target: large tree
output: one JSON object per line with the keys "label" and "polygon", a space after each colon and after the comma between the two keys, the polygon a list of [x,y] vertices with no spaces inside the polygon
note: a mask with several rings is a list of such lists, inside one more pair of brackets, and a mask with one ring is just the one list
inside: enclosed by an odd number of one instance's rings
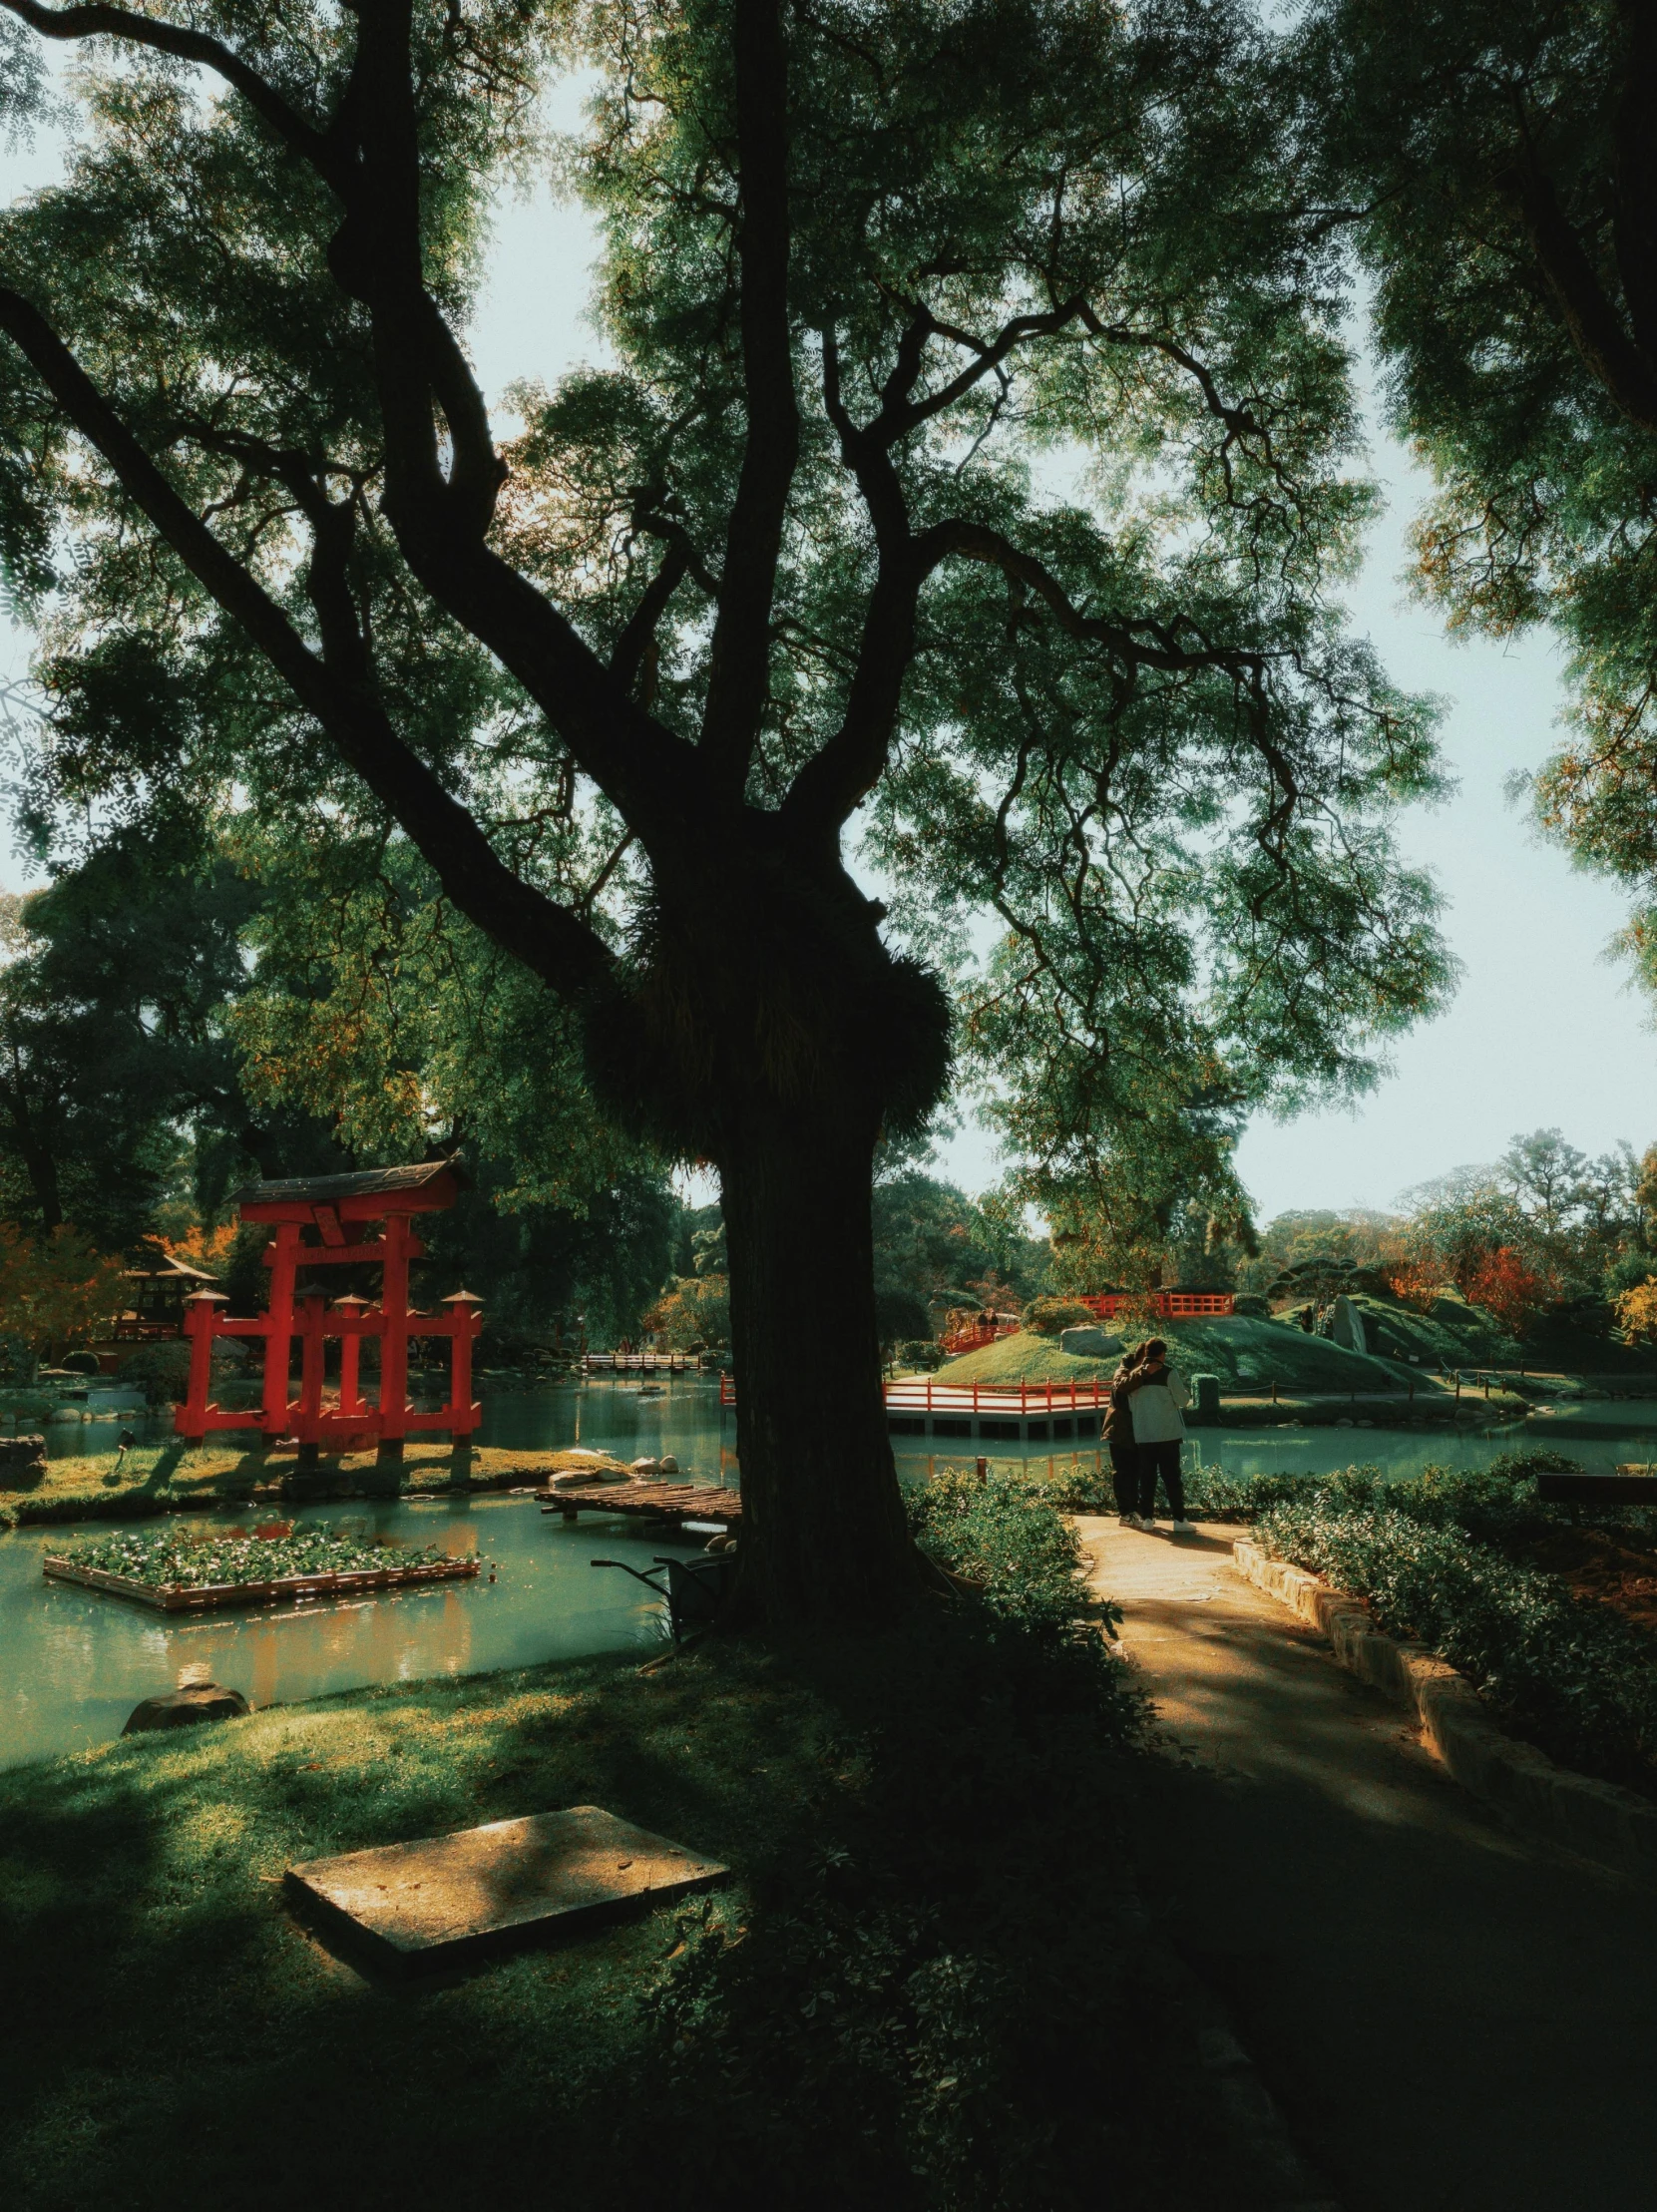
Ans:
{"label": "large tree", "polygon": [[48,888],[7,904],[8,957],[0,974],[0,1205],[11,1219],[51,1232],[67,1221],[93,1237],[101,1250],[121,1251],[152,1227],[159,1195],[185,1156],[207,1185],[193,1194],[210,1208],[241,1161],[290,1157],[243,1097],[224,1016],[247,982],[239,938],[255,896],[194,820],[152,812],[141,835],[134,824],[115,829],[79,865],[62,867]]}
{"label": "large tree", "polygon": [[1357,230],[1375,279],[1375,321],[1394,422],[1431,464],[1440,489],[1416,528],[1420,579],[1458,625],[1500,636],[1548,622],[1567,646],[1572,685],[1568,737],[1535,783],[1540,821],[1584,860],[1632,884],[1641,903],[1630,939],[1649,984],[1657,988],[1657,545],[1652,522],[1657,452],[1657,9],[1640,0],[1322,0],[1300,35],[1308,89],[1330,165],[1329,196]]}
{"label": "large tree", "polygon": [[[50,620],[43,665],[68,793],[145,794],[179,780],[329,839],[369,831],[417,846],[448,903],[576,1013],[589,1077],[611,1114],[717,1168],[728,1235],[748,1606],[775,1619],[881,1611],[914,1576],[881,1400],[870,1233],[871,1160],[882,1131],[918,1124],[948,1080],[954,923],[988,912],[1001,939],[963,1028],[1054,1201],[1084,1207],[1114,1146],[1152,1183],[1198,1122],[1368,1077],[1374,1040],[1431,1004],[1444,974],[1426,885],[1397,866],[1384,816],[1433,782],[1431,723],[1344,634],[1331,597],[1364,518],[1326,217],[1303,190],[1270,49],[1230,0],[889,0],[361,1],[349,8],[207,0],[177,10],[5,0],[23,36],[82,44],[89,136],[62,186],[11,212],[0,234],[4,544],[15,587]],[[494,189],[536,157],[537,100],[574,51],[602,73],[587,133],[560,157],[605,228],[599,307],[616,366],[512,395],[517,435],[500,442],[463,340]],[[804,1249],[837,1325],[834,1361],[802,1357],[789,1291]],[[867,895],[845,850],[859,808],[892,908]]]}

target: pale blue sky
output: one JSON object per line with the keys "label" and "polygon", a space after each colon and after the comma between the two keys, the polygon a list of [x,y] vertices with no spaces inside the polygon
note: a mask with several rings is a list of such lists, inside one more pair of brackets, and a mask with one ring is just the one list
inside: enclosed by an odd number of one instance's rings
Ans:
{"label": "pale blue sky", "polygon": [[[1594,1153],[1627,1136],[1639,1149],[1657,1136],[1657,1046],[1645,1005],[1605,949],[1624,918],[1623,896],[1540,843],[1502,789],[1511,770],[1536,766],[1550,748],[1562,696],[1554,649],[1544,636],[1510,646],[1450,644],[1438,616],[1406,599],[1404,533],[1426,482],[1405,451],[1380,436],[1374,462],[1392,501],[1353,596],[1354,612],[1398,681],[1446,697],[1445,750],[1460,788],[1438,808],[1413,810],[1401,828],[1406,854],[1433,870],[1449,901],[1444,928],[1464,972],[1450,1010],[1395,1046],[1394,1071],[1359,1108],[1254,1125],[1243,1140],[1239,1164],[1263,1219],[1293,1206],[1388,1206],[1400,1190],[1460,1164],[1494,1158],[1514,1131],[1557,1123],[1574,1143]],[[501,207],[493,265],[473,334],[474,357],[491,394],[524,375],[550,381],[599,348],[583,317],[594,238],[585,216],[541,193]],[[988,1137],[969,1126],[945,1148],[946,1169],[971,1189],[993,1181],[997,1169]],[[57,146],[45,138],[35,150],[0,156],[0,192],[7,200],[57,173]],[[14,890],[28,880],[15,856],[0,873]],[[29,641],[14,635],[7,658],[20,671]]]}

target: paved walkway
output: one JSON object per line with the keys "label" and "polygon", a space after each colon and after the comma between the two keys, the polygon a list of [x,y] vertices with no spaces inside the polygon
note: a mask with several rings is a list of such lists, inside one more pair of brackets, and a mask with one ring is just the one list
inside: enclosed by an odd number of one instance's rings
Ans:
{"label": "paved walkway", "polygon": [[1189,1540],[1121,1530],[1113,1520],[1080,1519],[1097,1590],[1124,1606],[1123,1644],[1156,1698],[1167,1755],[1152,1763],[1143,1805],[1143,1894],[1168,1936],[1218,1992],[1305,2153],[1350,2212],[1494,2212],[1539,2205],[1565,2212],[1651,2212],[1657,2205],[1657,1893],[1509,1834],[1445,1775],[1404,1712],[1339,1668],[1323,1639],[1232,1569],[1230,1530],[1208,1524]]}

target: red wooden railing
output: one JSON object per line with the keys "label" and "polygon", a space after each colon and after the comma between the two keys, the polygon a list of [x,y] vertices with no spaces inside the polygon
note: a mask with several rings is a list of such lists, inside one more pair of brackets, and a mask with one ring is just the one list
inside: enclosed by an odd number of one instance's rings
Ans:
{"label": "red wooden railing", "polygon": [[1136,1296],[1126,1293],[1108,1293],[1083,1296],[1076,1301],[1102,1317],[1110,1320],[1135,1306],[1159,1318],[1229,1317],[1234,1311],[1234,1294],[1229,1292],[1188,1292],[1159,1290]]}
{"label": "red wooden railing", "polygon": [[[1109,1383],[1100,1381],[1021,1382],[1018,1386],[952,1385],[929,1378],[912,1377],[890,1382],[883,1387],[887,1411],[1022,1417],[1099,1411],[1109,1402]],[[720,1407],[733,1408],[737,1403],[734,1379],[727,1374],[720,1374]]]}
{"label": "red wooden railing", "polygon": [[951,1357],[959,1356],[1018,1333],[1022,1324],[1015,1318],[999,1318],[994,1325],[975,1322],[947,1332],[940,1339],[942,1349]]}

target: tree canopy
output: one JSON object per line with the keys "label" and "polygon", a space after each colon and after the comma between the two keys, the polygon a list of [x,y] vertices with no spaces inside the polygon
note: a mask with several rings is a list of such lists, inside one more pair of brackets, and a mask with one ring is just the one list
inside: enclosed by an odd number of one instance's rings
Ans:
{"label": "tree canopy", "polygon": [[[33,39],[95,40],[76,81],[86,130],[65,180],[0,222],[0,544],[15,591],[44,624],[45,787],[138,818],[162,791],[211,796],[333,870],[369,853],[466,922],[498,1012],[567,1040],[608,1119],[718,1167],[729,1238],[749,1574],[769,1605],[881,1603],[907,1549],[879,1397],[868,1202],[876,1140],[925,1119],[958,1050],[991,1090],[1033,1198],[1100,1247],[1140,1241],[1182,1194],[1239,1206],[1228,1142],[1246,1109],[1365,1084],[1386,1036],[1437,1003],[1446,975],[1429,886],[1398,863],[1388,817],[1436,785],[1430,709],[1395,689],[1333,605],[1372,499],[1356,470],[1340,267],[1277,50],[1231,0],[972,0],[955,10],[710,0],[592,6],[369,0],[345,13],[217,0],[179,15],[13,0],[12,98],[27,103]],[[465,349],[496,188],[536,160],[542,90],[577,60],[598,71],[588,125],[557,157],[604,228],[598,314],[616,365],[516,390],[497,430]],[[820,1414],[838,1445],[782,1444],[779,1394],[799,1389],[774,1293],[798,1237],[817,1245],[866,1382]],[[847,836],[890,888],[877,900],[848,873]],[[997,941],[982,966],[964,948],[985,917]]]}
{"label": "tree canopy", "polygon": [[1301,44],[1309,94],[1330,160],[1329,197],[1355,222],[1375,281],[1375,324],[1394,421],[1435,470],[1439,494],[1415,529],[1421,582],[1457,624],[1502,636],[1541,622],[1554,625],[1567,648],[1572,688],[1569,734],[1534,786],[1540,821],[1586,861],[1632,884],[1640,903],[1630,938],[1647,981],[1657,984],[1652,898],[1657,881],[1657,572],[1650,501],[1657,418],[1657,19],[1643,0],[1318,0]]}

